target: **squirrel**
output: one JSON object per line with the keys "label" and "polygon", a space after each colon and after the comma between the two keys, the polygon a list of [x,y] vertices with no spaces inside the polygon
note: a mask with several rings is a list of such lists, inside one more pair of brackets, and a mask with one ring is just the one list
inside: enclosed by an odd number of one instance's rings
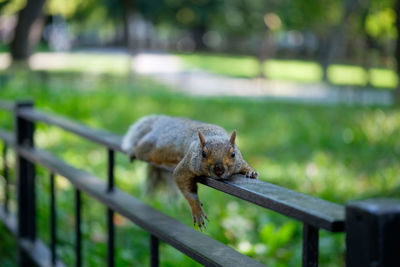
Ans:
{"label": "squirrel", "polygon": [[190,206],[194,225],[197,224],[200,230],[206,226],[205,220],[209,220],[203,209],[197,193],[197,181],[196,177],[207,176],[219,180],[227,179],[234,174],[242,174],[249,178],[257,178],[258,174],[243,158],[239,149],[235,143],[236,135],[236,130],[234,130],[230,137],[224,129],[216,125],[203,123],[185,118],[176,117],[172,117],[164,115],[151,115],[140,118],[136,123],[132,124],[123,138],[121,147],[132,159],[137,158],[159,168],[165,169],[173,172],[173,177],[179,189]]}

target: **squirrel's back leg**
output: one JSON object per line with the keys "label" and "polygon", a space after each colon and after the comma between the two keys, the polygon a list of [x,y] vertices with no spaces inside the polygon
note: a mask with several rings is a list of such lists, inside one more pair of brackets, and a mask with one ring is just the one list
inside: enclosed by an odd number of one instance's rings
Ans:
{"label": "squirrel's back leg", "polygon": [[144,136],[141,137],[132,149],[134,153],[135,157],[143,161],[145,161],[149,162],[150,158],[150,155],[155,148],[155,142],[151,131]]}
{"label": "squirrel's back leg", "polygon": [[130,127],[125,135],[124,135],[121,146],[123,150],[127,152],[130,156],[135,156],[136,152],[134,151],[134,147],[138,145],[139,141],[140,142],[150,133],[153,128],[153,124],[159,119],[159,116],[153,115],[151,116],[143,117],[133,124]]}

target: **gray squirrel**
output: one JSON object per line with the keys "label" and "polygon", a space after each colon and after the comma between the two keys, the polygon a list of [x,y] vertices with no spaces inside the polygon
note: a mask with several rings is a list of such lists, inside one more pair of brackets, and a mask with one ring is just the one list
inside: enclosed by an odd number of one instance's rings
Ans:
{"label": "gray squirrel", "polygon": [[235,145],[236,133],[236,129],[230,137],[225,130],[218,126],[184,118],[166,116],[164,115],[149,115],[142,118],[130,126],[122,141],[122,148],[130,156],[149,163],[156,167],[172,171],[174,179],[179,189],[187,201],[191,209],[194,223],[200,228],[205,227],[205,223],[204,219],[209,219],[203,209],[197,193],[196,177],[207,176],[217,180],[226,179],[235,174],[242,174],[249,178],[257,178],[258,174],[243,158],[238,147]]}

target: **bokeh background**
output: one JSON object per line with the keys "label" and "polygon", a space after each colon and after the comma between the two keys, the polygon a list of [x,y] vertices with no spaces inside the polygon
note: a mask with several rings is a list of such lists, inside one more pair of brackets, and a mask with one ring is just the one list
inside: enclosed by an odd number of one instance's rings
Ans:
{"label": "bokeh background", "polygon": [[[382,196],[400,198],[400,121],[398,75],[398,64],[400,56],[400,0],[296,0],[146,0],[0,0],[0,98],[9,100],[33,98],[37,108],[65,116],[88,125],[122,135],[132,122],[145,115],[156,113],[187,117],[220,125],[229,131],[238,130],[238,143],[245,158],[258,171],[262,180],[341,204],[350,200]],[[301,224],[277,213],[263,209],[200,185],[200,197],[211,220],[206,234],[269,266],[299,266],[301,262]],[[47,149],[71,164],[106,178],[106,150],[53,127],[38,124],[36,143],[38,147]],[[117,155],[117,186],[159,210],[188,224],[192,224],[188,207],[181,197],[162,190],[149,196],[145,188],[146,165],[140,162],[130,163],[124,155]],[[83,205],[84,266],[104,266],[106,258],[105,208],[84,194]],[[148,266],[148,234],[116,214],[116,266]],[[58,255],[69,267],[74,264],[74,239],[73,187],[62,177],[57,177]],[[330,233],[320,230],[320,266],[344,266],[344,235]],[[38,166],[38,236],[49,243],[49,173]],[[16,266],[16,244],[12,236],[0,225],[0,266]],[[195,262],[169,246],[161,245],[161,266],[199,266]],[[12,127],[12,118],[4,112],[0,113],[1,127]],[[12,208],[15,212],[15,179],[12,177]],[[14,165],[12,153],[8,160]],[[0,189],[0,201],[5,198]],[[0,188],[5,180],[0,178]]]}

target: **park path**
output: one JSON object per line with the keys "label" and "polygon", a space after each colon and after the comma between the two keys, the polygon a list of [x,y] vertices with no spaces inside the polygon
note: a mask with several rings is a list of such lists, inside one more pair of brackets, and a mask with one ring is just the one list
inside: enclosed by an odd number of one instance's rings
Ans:
{"label": "park path", "polygon": [[296,102],[330,104],[350,104],[373,105],[393,105],[392,92],[389,90],[365,89],[350,87],[349,86],[343,87],[334,86],[323,83],[304,83],[285,81],[276,81],[257,78],[253,79],[226,77],[226,76],[208,73],[200,70],[189,70],[185,69],[183,64],[177,56],[164,54],[150,53],[144,53],[134,56],[132,62],[132,69],[134,73],[149,76],[159,82],[167,85],[175,90],[194,95],[207,96],[214,96],[218,95],[231,96],[237,96]]}
{"label": "park path", "polygon": [[[184,65],[178,56],[162,53],[140,53],[131,57],[125,50],[113,49],[101,49],[77,52],[79,53],[92,54],[92,58],[97,58],[97,55],[120,56],[130,59],[131,70],[134,74],[147,76],[177,91],[193,95],[206,96],[238,96],[256,99],[284,101],[286,102],[328,104],[350,104],[373,105],[392,105],[393,101],[392,90],[364,89],[346,86],[341,87],[329,85],[324,83],[303,83],[288,81],[276,81],[257,78],[253,79],[237,78],[214,74],[199,70],[188,70]],[[74,59],[69,56],[75,53],[55,53],[37,53],[33,55],[30,61],[33,69],[44,70],[48,70],[62,68],[69,64],[74,64]],[[11,61],[10,56],[6,53],[0,53],[0,70],[7,68]]]}

